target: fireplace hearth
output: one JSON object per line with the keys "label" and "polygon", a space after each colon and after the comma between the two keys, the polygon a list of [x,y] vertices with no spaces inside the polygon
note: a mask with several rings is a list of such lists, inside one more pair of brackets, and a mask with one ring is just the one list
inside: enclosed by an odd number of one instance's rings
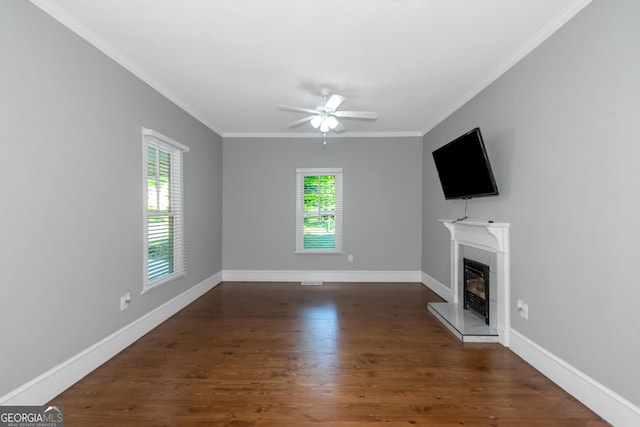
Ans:
{"label": "fireplace hearth", "polygon": [[463,261],[463,308],[470,311],[484,319],[485,324],[489,325],[489,276],[489,266],[470,259],[464,258]]}

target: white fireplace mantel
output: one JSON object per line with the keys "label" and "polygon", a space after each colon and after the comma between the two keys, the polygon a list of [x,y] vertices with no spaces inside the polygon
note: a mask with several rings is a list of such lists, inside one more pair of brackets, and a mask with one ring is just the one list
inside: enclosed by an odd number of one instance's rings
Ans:
{"label": "white fireplace mantel", "polygon": [[465,221],[439,220],[450,231],[452,240],[457,241],[461,244],[475,247],[492,252],[498,252],[509,253],[509,230],[510,224],[506,223],[480,222]]}
{"label": "white fireplace mantel", "polygon": [[451,239],[451,287],[453,304],[459,304],[458,285],[460,270],[459,251],[460,245],[473,247],[496,254],[497,262],[497,316],[495,328],[498,332],[498,341],[505,346],[509,346],[510,316],[510,248],[509,236],[510,224],[506,223],[481,222],[467,221],[438,220],[450,231]]}

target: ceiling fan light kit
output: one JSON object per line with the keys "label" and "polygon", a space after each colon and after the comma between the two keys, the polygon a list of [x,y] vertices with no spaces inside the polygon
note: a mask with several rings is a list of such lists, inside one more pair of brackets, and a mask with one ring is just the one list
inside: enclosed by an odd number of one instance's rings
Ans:
{"label": "ceiling fan light kit", "polygon": [[319,115],[315,116],[311,120],[311,124],[314,128],[318,129],[319,128],[322,133],[326,133],[330,130],[335,130],[339,123],[337,119],[333,116],[323,116]]}
{"label": "ceiling fan light kit", "polygon": [[326,144],[326,135],[329,131],[333,131],[337,133],[344,131],[344,128],[337,117],[344,118],[353,118],[369,120],[377,120],[377,112],[359,111],[341,111],[337,110],[344,101],[345,97],[336,94],[330,95],[329,89],[324,89],[320,92],[323,98],[323,105],[313,109],[294,106],[282,105],[276,107],[281,110],[309,113],[311,115],[295,121],[288,124],[289,129],[303,124],[309,122],[314,129],[318,129],[323,135],[323,143]]}

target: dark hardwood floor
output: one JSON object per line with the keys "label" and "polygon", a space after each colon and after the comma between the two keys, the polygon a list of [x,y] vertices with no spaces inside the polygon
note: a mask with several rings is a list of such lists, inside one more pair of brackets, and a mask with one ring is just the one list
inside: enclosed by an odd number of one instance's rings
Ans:
{"label": "dark hardwood floor", "polygon": [[321,286],[304,286],[292,283],[222,283],[50,402],[64,407],[66,426],[178,426],[201,425],[240,426],[299,426],[320,424],[330,426],[411,425],[446,426],[596,426],[608,424],[501,344],[462,344],[427,311],[426,302],[440,299],[421,284],[359,283],[332,283]]}

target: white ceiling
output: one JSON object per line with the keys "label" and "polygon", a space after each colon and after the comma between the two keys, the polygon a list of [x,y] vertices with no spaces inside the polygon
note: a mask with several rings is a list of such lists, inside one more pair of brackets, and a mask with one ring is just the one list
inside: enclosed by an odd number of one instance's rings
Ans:
{"label": "white ceiling", "polygon": [[314,108],[321,103],[320,91],[324,86],[347,98],[340,109],[378,111],[377,121],[342,119],[345,129],[344,136],[422,135],[458,108],[529,52],[592,0],[197,0],[31,0],[38,6],[89,41],[218,133],[226,137],[249,136],[317,136],[318,132],[307,123],[290,130],[286,124],[306,114],[275,110],[277,103]]}

